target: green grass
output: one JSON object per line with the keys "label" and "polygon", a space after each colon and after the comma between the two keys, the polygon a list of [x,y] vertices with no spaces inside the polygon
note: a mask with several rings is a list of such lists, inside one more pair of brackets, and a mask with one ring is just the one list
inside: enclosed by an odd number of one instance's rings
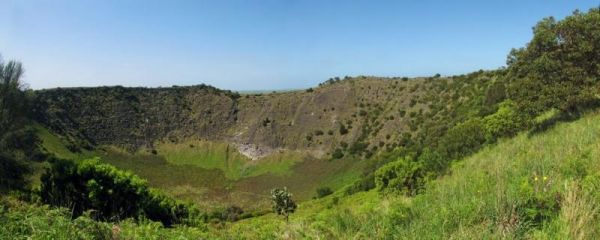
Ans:
{"label": "green grass", "polygon": [[207,239],[206,228],[200,227],[193,228],[189,227],[165,228],[160,223],[147,221],[134,222],[133,220],[127,220],[116,223],[97,222],[84,215],[73,220],[68,209],[52,209],[46,206],[19,201],[14,198],[0,196],[0,239],[78,239],[76,240],[108,239]]}
{"label": "green grass", "polygon": [[55,155],[60,158],[67,159],[80,159],[88,157],[93,155],[93,153],[88,151],[84,150],[80,153],[74,153],[69,150],[66,146],[65,141],[58,136],[52,133],[47,129],[43,127],[36,123],[35,128],[37,131],[38,136],[42,142],[42,146],[46,149],[46,151]]}

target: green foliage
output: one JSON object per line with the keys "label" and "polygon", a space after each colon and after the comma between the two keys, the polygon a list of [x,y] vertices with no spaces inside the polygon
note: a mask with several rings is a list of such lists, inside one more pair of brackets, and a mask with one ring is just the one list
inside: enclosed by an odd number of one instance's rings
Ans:
{"label": "green foliage", "polygon": [[137,221],[125,220],[115,223],[96,221],[90,216],[91,212],[87,212],[73,220],[70,209],[64,208],[50,208],[46,205],[41,205],[24,202],[11,197],[0,197],[0,239],[73,239],[77,240],[128,239],[209,239],[205,226],[189,227],[180,225],[175,228],[166,228],[160,223],[142,219]]}
{"label": "green foliage", "polygon": [[112,239],[113,235],[109,224],[95,221],[84,215],[71,220],[69,209],[64,208],[56,209],[51,209],[46,206],[33,205],[11,198],[0,198],[0,239],[75,239],[79,240],[106,239]]}
{"label": "green foliage", "polygon": [[285,220],[289,222],[289,215],[295,212],[297,206],[292,198],[292,194],[288,191],[286,187],[282,189],[276,188],[271,190],[271,195],[272,205],[273,211],[279,215],[284,216]]}
{"label": "green foliage", "polygon": [[486,115],[495,111],[496,106],[507,98],[507,92],[505,84],[503,81],[495,81],[494,83],[489,86],[485,93],[484,101],[484,105],[482,111],[483,111],[483,115]]}
{"label": "green foliage", "polygon": [[119,170],[110,165],[100,163],[98,159],[86,160],[79,164],[65,160],[53,159],[51,167],[42,176],[42,183],[40,191],[40,196],[44,202],[54,206],[65,207],[71,209],[74,216],[81,216],[85,211],[92,210],[92,216],[97,219],[115,221],[133,217],[137,218],[143,216],[155,221],[159,221],[168,226],[174,224],[181,223],[187,218],[191,217],[192,211],[189,207],[148,188],[146,182],[131,173]]}
{"label": "green foliage", "polygon": [[536,226],[548,221],[558,215],[560,210],[561,200],[562,197],[560,193],[554,190],[547,176],[539,176],[535,175],[531,178],[527,178],[522,181],[519,187],[520,195],[519,203],[516,207],[520,215],[523,216],[524,220]]}
{"label": "green foliage", "polygon": [[420,155],[419,154],[418,160],[422,165],[424,170],[427,172],[435,173],[439,173],[446,169],[448,165],[448,161],[439,153],[438,152],[427,147],[426,147]]}
{"label": "green foliage", "polygon": [[345,194],[348,195],[352,195],[356,193],[361,192],[368,191],[375,188],[376,187],[374,173],[372,172],[368,174],[355,181],[354,183],[345,189]]}
{"label": "green foliage", "polygon": [[458,159],[473,153],[480,149],[486,141],[485,134],[485,129],[484,122],[478,118],[473,118],[457,125],[450,129],[440,140],[440,149],[445,156],[450,159]]}
{"label": "green foliage", "polygon": [[500,137],[512,137],[521,130],[527,125],[525,117],[518,113],[514,104],[512,101],[506,101],[501,103],[497,112],[493,114],[487,116],[483,119],[485,127],[486,133],[486,139],[490,142],[494,141]]}
{"label": "green foliage", "polygon": [[380,192],[396,192],[405,194],[410,196],[415,194],[425,185],[424,172],[421,163],[408,160],[404,158],[399,159],[399,160],[389,163],[378,169],[375,173],[375,181],[377,188]]}
{"label": "green foliage", "polygon": [[573,112],[588,107],[596,102],[599,88],[600,70],[598,63],[600,59],[600,30],[597,26],[600,21],[600,8],[594,8],[585,13],[577,11],[559,22],[552,17],[541,20],[533,29],[533,38],[525,47],[511,51],[507,61],[509,74],[508,78],[511,82],[510,93],[520,110],[527,114],[535,116],[551,108],[557,108],[563,111]]}
{"label": "green foliage", "polygon": [[27,182],[24,176],[30,172],[30,169],[25,164],[21,162],[16,160],[10,156],[0,153],[0,193],[15,189],[22,189],[26,186]]}
{"label": "green foliage", "polygon": [[20,62],[12,61],[5,63],[0,58],[0,133],[5,133],[23,123],[19,122],[26,117],[28,113],[28,101],[26,95],[22,90],[23,86],[20,78],[23,74],[24,70]]}
{"label": "green foliage", "polygon": [[339,131],[340,134],[343,135],[344,135],[348,133],[348,130],[344,124],[340,124]]}
{"label": "green foliage", "polygon": [[332,158],[337,159],[339,159],[343,157],[344,155],[341,149],[337,148],[336,148],[332,154]]}
{"label": "green foliage", "polygon": [[10,61],[6,63],[0,58],[0,193],[12,190],[23,189],[27,184],[26,175],[31,172],[26,161],[33,160],[39,161],[45,158],[45,155],[38,150],[38,140],[33,128],[27,126],[29,113],[29,98],[24,90],[23,84],[20,79],[24,71],[21,63],[14,61]]}

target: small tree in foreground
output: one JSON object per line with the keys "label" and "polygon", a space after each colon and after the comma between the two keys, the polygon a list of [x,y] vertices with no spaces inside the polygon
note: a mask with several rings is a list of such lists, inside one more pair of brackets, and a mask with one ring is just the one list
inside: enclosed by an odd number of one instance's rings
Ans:
{"label": "small tree in foreground", "polygon": [[289,221],[289,215],[295,211],[297,207],[296,203],[292,200],[292,194],[288,191],[286,187],[282,189],[276,188],[271,190],[271,195],[273,206],[273,211],[279,215],[283,215],[286,221]]}

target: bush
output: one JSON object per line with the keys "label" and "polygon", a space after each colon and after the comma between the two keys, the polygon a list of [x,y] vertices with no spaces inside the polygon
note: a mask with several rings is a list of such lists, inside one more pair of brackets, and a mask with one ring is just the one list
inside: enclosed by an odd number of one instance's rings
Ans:
{"label": "bush", "polygon": [[339,159],[343,157],[344,155],[341,149],[337,148],[336,148],[332,154],[332,158],[337,159]]}
{"label": "bush", "polygon": [[375,173],[375,183],[379,192],[389,192],[402,193],[411,196],[416,194],[423,187],[425,182],[424,178],[424,174],[421,163],[412,161],[405,158],[398,159],[400,160],[389,163],[378,169]]}
{"label": "bush", "polygon": [[440,154],[436,151],[426,147],[419,156],[418,158],[418,162],[422,164],[424,171],[431,172],[435,174],[442,172],[448,165],[448,161]]}
{"label": "bush", "polygon": [[551,186],[551,182],[547,180],[547,176],[536,176],[532,179],[523,179],[520,185],[519,192],[520,198],[519,203],[516,207],[516,209],[525,221],[535,226],[539,226],[544,222],[552,219],[559,215],[560,210],[562,195]]}
{"label": "bush", "polygon": [[221,217],[222,220],[229,221],[231,222],[236,221],[240,219],[242,219],[244,212],[242,208],[237,206],[230,206],[222,212]]}
{"label": "bush", "polygon": [[23,163],[5,154],[0,153],[0,192],[6,192],[10,190],[19,189],[23,189],[27,185],[27,181],[25,176],[32,171]]}
{"label": "bush", "polygon": [[497,112],[491,115],[487,116],[483,119],[485,127],[486,134],[486,138],[488,142],[494,142],[497,138],[504,137],[512,137],[526,126],[524,118],[516,111],[514,103],[511,101],[506,101],[501,103]]}
{"label": "bush", "polygon": [[483,121],[479,118],[473,118],[457,125],[450,129],[440,140],[440,148],[445,156],[450,159],[458,159],[473,153],[480,149],[486,141],[485,135],[486,131]]}
{"label": "bush", "polygon": [[317,194],[317,198],[322,198],[326,196],[331,195],[333,192],[331,188],[327,187],[319,187],[321,188],[317,188],[316,192]]}
{"label": "bush", "polygon": [[374,177],[374,173],[371,172],[365,176],[361,177],[360,179],[356,181],[350,186],[345,189],[345,194],[347,195],[351,195],[358,192],[364,191],[368,191],[375,188],[376,187]]}
{"label": "bush", "polygon": [[45,203],[55,206],[70,208],[74,217],[81,216],[85,211],[93,210],[92,215],[95,219],[112,221],[116,221],[131,217],[137,218],[143,216],[155,221],[159,221],[168,226],[182,222],[184,218],[190,217],[190,209],[185,205],[165,196],[154,190],[149,189],[146,182],[131,173],[119,170],[109,164],[103,164],[97,159],[86,160],[78,164],[67,160],[51,159],[51,167],[41,176],[41,182],[40,196]]}
{"label": "bush", "polygon": [[339,130],[340,134],[343,135],[347,134],[348,133],[348,129],[346,128],[344,124],[341,124]]}

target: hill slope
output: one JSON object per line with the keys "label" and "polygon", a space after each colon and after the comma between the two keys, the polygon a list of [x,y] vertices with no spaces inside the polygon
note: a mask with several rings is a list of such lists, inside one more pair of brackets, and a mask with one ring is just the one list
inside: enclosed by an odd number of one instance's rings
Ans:
{"label": "hill slope", "polygon": [[289,224],[272,215],[246,220],[233,224],[227,232],[233,237],[258,238],[326,239],[330,238],[351,239],[391,238],[422,239],[488,239],[492,238],[591,239],[599,237],[599,224],[600,196],[597,191],[600,186],[600,113],[596,112],[572,123],[562,123],[547,132],[531,136],[524,134],[485,149],[454,166],[450,175],[431,182],[425,193],[412,199],[391,196],[386,197],[372,191],[345,197],[339,192],[328,198],[308,202],[301,205]]}

